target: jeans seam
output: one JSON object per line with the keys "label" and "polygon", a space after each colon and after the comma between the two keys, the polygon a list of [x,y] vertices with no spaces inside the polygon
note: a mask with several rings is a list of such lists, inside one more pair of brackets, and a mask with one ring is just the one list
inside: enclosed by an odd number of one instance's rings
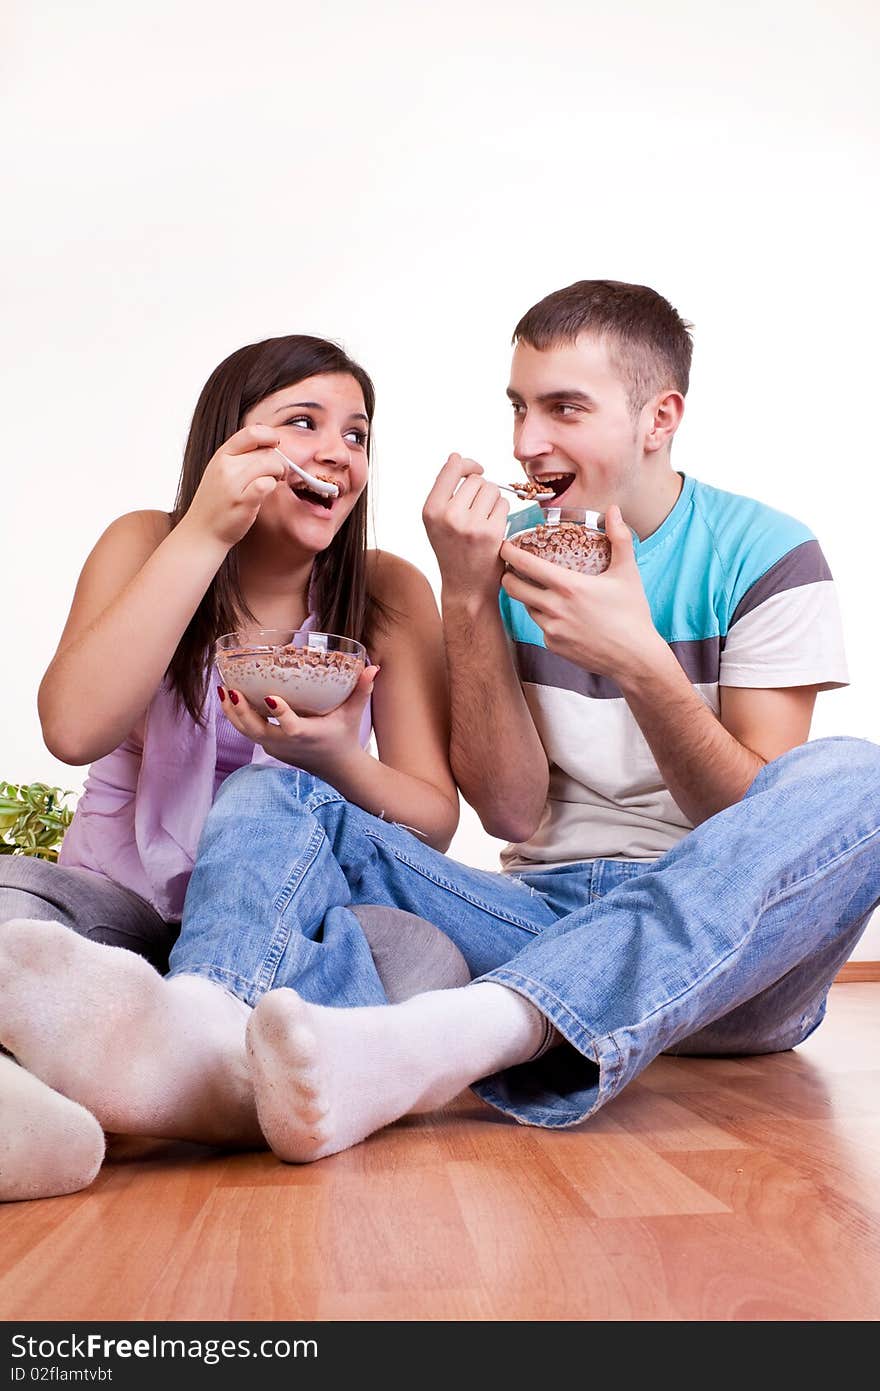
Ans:
{"label": "jeans seam", "polygon": [[[481,978],[481,982],[503,982],[506,987],[514,990],[546,1014],[568,1043],[598,1068],[599,1077],[595,1101],[588,1109],[579,1111],[569,1108],[563,1112],[558,1110],[551,1116],[544,1113],[539,1121],[506,1097],[494,1096],[489,1077],[474,1084],[474,1088],[485,1087],[487,1091],[477,1090],[477,1094],[521,1124],[539,1125],[543,1128],[563,1129],[579,1125],[595,1114],[616,1092],[624,1065],[624,1060],[613,1034],[603,1036],[602,1044],[607,1042],[612,1052],[610,1057],[599,1041],[546,986],[520,973],[515,973],[499,968]],[[588,1058],[584,1042],[595,1047],[596,1058]],[[563,1019],[571,1022],[567,1032]]]}
{"label": "jeans seam", "polygon": [[[838,853],[824,864],[815,868],[808,874],[789,884],[773,898],[766,901],[761,910],[762,915],[770,908],[774,907],[796,891],[799,887],[817,876],[822,876],[840,860],[878,834],[880,828],[875,827]],[[684,985],[682,989],[659,1004],[631,1028],[640,1028],[662,1010],[678,1003],[713,973],[721,971],[732,956],[742,948],[742,941],[732,944],[721,960],[715,960],[703,974]]]}
{"label": "jeans seam", "polygon": [[[483,982],[503,981],[506,986],[515,990],[549,1017],[552,1023],[576,1050],[599,1067],[600,1075],[599,1097],[604,1097],[614,1086],[624,1064],[623,1054],[613,1033],[597,1035],[587,1028],[568,1006],[543,983],[523,974],[500,967],[479,979]],[[592,1048],[597,1055],[593,1058],[588,1058],[587,1048]],[[613,1051],[612,1056],[607,1055],[606,1042]]]}
{"label": "jeans seam", "polygon": [[299,804],[307,812],[312,814],[324,806],[334,804],[351,805],[339,794],[330,794],[323,792],[313,792]]}
{"label": "jeans seam", "polygon": [[[505,911],[472,893],[463,891],[461,887],[428,870],[377,834],[368,827],[363,834],[380,844],[398,860],[406,865],[423,878],[459,898],[496,918],[526,930],[536,937],[541,937],[542,929],[526,919]],[[521,886],[528,891],[528,885]]]}
{"label": "jeans seam", "polygon": [[817,866],[807,874],[783,886],[775,897],[768,900],[764,906],[764,911],[775,906],[801,886],[817,875],[823,875],[839,861],[851,854],[880,833],[880,827],[875,826],[838,852],[821,866]]}
{"label": "jeans seam", "polygon": [[166,979],[171,979],[181,975],[192,975],[211,980],[234,994],[248,1005],[249,1001],[247,997],[257,992],[257,987],[255,982],[221,966],[187,964],[185,971],[171,972]]}
{"label": "jeans seam", "polygon": [[[291,929],[284,919],[284,915],[290,906],[293,896],[312,866],[326,838],[324,828],[318,823],[282,887],[272,902],[278,916],[271,938],[253,982],[254,986],[264,994],[273,987],[282,958],[291,938]],[[325,796],[318,805],[324,805],[336,799]]]}
{"label": "jeans seam", "polygon": [[[550,1002],[550,1008],[545,1011],[569,1043],[585,1056],[585,1050],[560,1023],[558,1017],[565,1016],[573,1020],[575,1037],[582,1037],[596,1050],[599,1079],[596,1103],[578,1119],[585,1120],[612,1097],[625,1069],[625,1055],[613,1032],[603,1035],[601,1041],[545,985],[527,976],[500,968],[488,974],[484,979],[499,981],[515,989],[543,1010],[542,999]],[[765,903],[762,912],[776,905],[810,880],[826,874],[839,861],[877,835],[880,828],[876,827],[861,835],[823,864],[789,884],[773,898]],[[641,1028],[661,1011],[678,1003],[711,974],[723,970],[727,962],[743,946],[740,942],[733,945],[721,960],[714,961],[709,969],[686,985],[678,993],[659,1004],[633,1027]],[[610,1076],[604,1075],[602,1045],[607,1043],[613,1048],[616,1060]],[[576,1124],[576,1119],[556,1122],[560,1127]],[[521,1119],[521,1113],[510,1107],[510,1113]]]}
{"label": "jeans seam", "polygon": [[521,1109],[507,1098],[494,1098],[489,1088],[484,1092],[476,1089],[490,1080],[482,1078],[482,1082],[472,1084],[472,1088],[480,1098],[514,1120],[519,1124],[539,1127],[543,1129],[564,1129],[576,1126],[591,1118],[602,1104],[607,1104],[608,1097],[601,1102],[597,1101],[588,1111],[582,1113],[571,1110],[564,1112],[554,1112],[551,1116],[544,1112],[538,1120],[534,1115]]}
{"label": "jeans seam", "polygon": [[271,989],[276,976],[280,963],[290,939],[290,930],[279,914],[279,919],[254,981],[255,986],[263,993]]}
{"label": "jeans seam", "polygon": [[324,829],[318,824],[287,878],[282,888],[273,901],[273,906],[277,913],[276,925],[254,981],[254,986],[264,993],[272,988],[282,959],[291,937],[291,928],[286,922],[284,916],[297,889],[312,866],[326,837]]}
{"label": "jeans seam", "polygon": [[323,827],[318,824],[284,882],[282,887],[273,900],[273,906],[280,915],[285,912],[295,892],[305,875],[311,867],[326,837]]}

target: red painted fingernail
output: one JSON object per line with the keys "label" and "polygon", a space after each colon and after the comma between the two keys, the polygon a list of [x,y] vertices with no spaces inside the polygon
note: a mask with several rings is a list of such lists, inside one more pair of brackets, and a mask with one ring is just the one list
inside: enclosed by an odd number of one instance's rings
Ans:
{"label": "red painted fingernail", "polygon": [[273,710],[277,708],[277,702],[274,698],[270,697],[265,697],[265,702],[269,708]]}
{"label": "red painted fingernail", "polygon": [[229,690],[229,698],[233,705],[237,705],[239,702],[239,695],[233,690]]}
{"label": "red painted fingernail", "polygon": [[218,695],[221,702],[225,701],[225,692],[223,686],[218,686],[217,689]]}

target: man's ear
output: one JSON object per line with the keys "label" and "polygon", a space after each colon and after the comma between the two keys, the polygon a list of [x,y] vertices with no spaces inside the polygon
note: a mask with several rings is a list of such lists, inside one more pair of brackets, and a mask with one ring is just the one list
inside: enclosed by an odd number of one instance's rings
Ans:
{"label": "man's ear", "polygon": [[669,390],[662,393],[646,404],[647,428],[644,443],[645,452],[655,452],[669,444],[681,421],[684,411],[684,398],[679,391]]}

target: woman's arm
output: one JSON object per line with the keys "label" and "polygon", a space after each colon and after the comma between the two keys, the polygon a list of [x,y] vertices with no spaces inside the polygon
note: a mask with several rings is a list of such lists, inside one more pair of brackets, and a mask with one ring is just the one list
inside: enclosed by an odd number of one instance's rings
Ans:
{"label": "woman's arm", "polygon": [[180,639],[230,547],[247,531],[283,468],[269,445],[275,433],[259,425],[237,432],[210,461],[189,511],[172,532],[167,514],[155,511],[131,513],[112,523],[92,551],[81,574],[61,640],[39,688],[38,705],[45,743],[53,755],[74,766],[89,763],[113,750],[142,716],[162,679]]}
{"label": "woman's arm", "polygon": [[[394,555],[371,553],[370,580],[372,591],[394,611],[386,632],[376,636],[369,655],[375,666],[364,673],[355,691],[340,709],[322,717],[296,717],[282,700],[276,700],[277,725],[269,723],[263,711],[257,711],[237,693],[237,704],[226,701],[224,708],[234,725],[273,756],[312,773],[333,785],[346,799],[378,817],[405,825],[436,849],[446,850],[458,823],[458,798],[448,759],[449,718],[446,673],[441,624],[434,596],[426,579],[416,568]],[[363,709],[370,692],[379,759],[360,747],[357,733]],[[376,665],[381,669],[373,686]]]}
{"label": "woman's arm", "polygon": [[222,558],[193,546],[180,527],[171,533],[168,515],[157,512],[130,513],[113,522],[94,547],[81,574],[61,640],[39,688],[38,705],[45,743],[53,755],[74,766],[88,763],[108,753],[124,739],[142,715],[161,680],[181,637]]}
{"label": "woman's arm", "polygon": [[446,851],[459,820],[458,795],[449,762],[449,696],[442,626],[435,598],[426,578],[411,564],[386,552],[374,554],[374,591],[394,612],[387,632],[376,641],[371,659],[382,668],[373,693],[373,721],[380,763],[377,771],[374,760],[368,799],[374,804],[366,809],[416,830],[431,846]]}

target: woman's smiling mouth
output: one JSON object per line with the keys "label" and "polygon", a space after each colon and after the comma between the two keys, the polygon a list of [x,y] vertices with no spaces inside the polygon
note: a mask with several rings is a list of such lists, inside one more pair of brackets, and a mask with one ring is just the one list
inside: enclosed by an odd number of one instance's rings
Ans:
{"label": "woman's smiling mouth", "polygon": [[[290,490],[298,500],[326,512],[331,512],[337,498],[318,493],[311,489],[308,484],[301,480],[290,483]],[[316,473],[315,477],[323,482],[334,484],[338,491],[338,496],[343,496],[346,490],[328,476]]]}

